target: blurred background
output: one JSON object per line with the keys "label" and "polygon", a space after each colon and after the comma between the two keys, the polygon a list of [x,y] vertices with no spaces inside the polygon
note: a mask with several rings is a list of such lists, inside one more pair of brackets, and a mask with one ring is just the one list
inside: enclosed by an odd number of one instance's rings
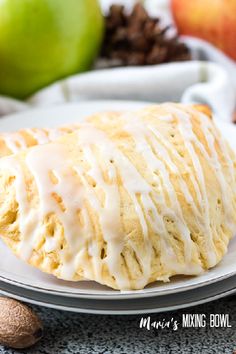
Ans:
{"label": "blurred background", "polygon": [[231,121],[235,119],[236,93],[236,43],[235,39],[236,27],[236,0],[145,0],[141,1],[129,0],[57,0],[31,1],[5,0],[0,2],[0,115],[4,115],[36,106],[41,106],[92,99],[113,99],[142,100],[160,102],[168,100],[207,103],[222,119]]}

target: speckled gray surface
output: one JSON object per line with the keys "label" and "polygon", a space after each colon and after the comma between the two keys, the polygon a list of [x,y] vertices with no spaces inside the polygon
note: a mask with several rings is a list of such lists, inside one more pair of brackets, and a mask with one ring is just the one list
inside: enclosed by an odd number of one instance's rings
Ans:
{"label": "speckled gray surface", "polygon": [[33,307],[40,316],[44,323],[45,333],[43,338],[37,345],[30,349],[23,351],[16,351],[0,347],[0,354],[27,354],[104,354],[155,354],[159,353],[164,354],[172,353],[195,354],[232,354],[234,349],[236,349],[236,296],[232,296],[227,298],[210,303],[184,310],[157,314],[151,314],[151,320],[155,321],[170,320],[172,317],[180,323],[183,313],[213,314],[218,313],[230,314],[230,328],[211,328],[208,326],[205,328],[183,328],[181,325],[176,332],[171,329],[153,329],[149,330],[139,327],[140,320],[142,316],[138,315],[134,316],[111,316],[78,314],[42,308],[35,306]]}

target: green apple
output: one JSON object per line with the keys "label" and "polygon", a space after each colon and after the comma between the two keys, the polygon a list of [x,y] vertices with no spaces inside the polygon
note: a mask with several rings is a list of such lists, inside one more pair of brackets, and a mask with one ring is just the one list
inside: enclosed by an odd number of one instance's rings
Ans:
{"label": "green apple", "polygon": [[97,0],[0,0],[0,94],[11,96],[22,99],[54,81],[75,73],[84,71],[90,68],[98,52],[103,36],[103,17]]}

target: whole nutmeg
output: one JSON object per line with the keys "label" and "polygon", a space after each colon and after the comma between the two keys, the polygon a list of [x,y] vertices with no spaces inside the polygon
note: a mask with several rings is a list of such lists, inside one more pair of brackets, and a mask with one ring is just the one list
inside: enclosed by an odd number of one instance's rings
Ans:
{"label": "whole nutmeg", "polygon": [[0,344],[17,349],[29,347],[33,345],[42,337],[43,329],[42,322],[34,312],[27,306],[15,300],[10,298],[0,297]]}

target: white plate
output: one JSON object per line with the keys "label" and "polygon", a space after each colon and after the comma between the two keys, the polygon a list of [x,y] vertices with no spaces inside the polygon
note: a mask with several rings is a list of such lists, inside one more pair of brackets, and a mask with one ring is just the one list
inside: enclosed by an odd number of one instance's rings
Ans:
{"label": "white plate", "polygon": [[[77,298],[110,299],[121,299],[149,297],[180,292],[207,285],[220,280],[230,277],[236,273],[236,239],[230,243],[228,252],[221,263],[212,269],[197,277],[186,277],[180,276],[172,278],[171,282],[166,284],[158,282],[151,284],[142,290],[121,292],[113,290],[93,282],[68,282],[56,279],[55,277],[47,275],[27,265],[18,259],[2,244],[0,248],[0,280],[6,283],[16,285],[19,287],[49,294],[60,295]],[[148,104],[144,102],[114,101],[90,101],[82,103],[62,105],[57,107],[40,110],[32,110],[25,113],[16,114],[0,120],[0,131],[7,131],[27,127],[53,126],[81,120],[86,116],[95,112],[107,110],[117,110],[136,109]],[[236,151],[236,127],[231,124],[225,123],[218,120],[217,122],[222,132],[228,139]]]}
{"label": "white plate", "polygon": [[201,288],[175,294],[171,294],[163,296],[138,299],[114,300],[80,299],[66,297],[47,294],[21,288],[17,286],[7,284],[0,281],[0,294],[14,298],[29,303],[56,309],[67,311],[83,313],[114,315],[125,315],[151,313],[170,311],[197,305],[216,300],[235,293],[236,289],[236,275],[227,279]]}

